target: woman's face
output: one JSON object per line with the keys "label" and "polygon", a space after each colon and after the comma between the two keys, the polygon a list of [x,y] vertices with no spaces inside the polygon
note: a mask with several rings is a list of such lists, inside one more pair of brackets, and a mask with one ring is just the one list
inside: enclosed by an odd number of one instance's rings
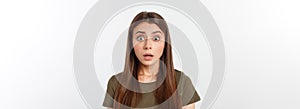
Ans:
{"label": "woman's face", "polygon": [[133,29],[133,41],[132,39],[134,51],[136,55],[140,62],[141,63],[145,65],[152,65],[159,62],[159,60],[162,55],[164,49],[165,43],[165,36],[163,32],[156,24],[152,23],[151,24],[147,22],[143,22],[139,24]]}

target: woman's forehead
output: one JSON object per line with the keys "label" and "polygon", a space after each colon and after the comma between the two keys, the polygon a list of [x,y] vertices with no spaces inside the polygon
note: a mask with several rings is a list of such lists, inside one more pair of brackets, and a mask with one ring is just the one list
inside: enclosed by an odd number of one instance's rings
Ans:
{"label": "woman's forehead", "polygon": [[139,33],[162,33],[162,30],[158,27],[159,26],[154,23],[143,22],[139,24],[133,29],[133,32],[134,34]]}

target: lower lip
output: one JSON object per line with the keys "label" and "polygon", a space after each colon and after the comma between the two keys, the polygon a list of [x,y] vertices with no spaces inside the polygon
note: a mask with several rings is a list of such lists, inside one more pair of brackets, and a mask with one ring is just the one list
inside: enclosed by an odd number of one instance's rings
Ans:
{"label": "lower lip", "polygon": [[144,58],[147,62],[148,61],[152,60],[153,57],[151,56],[144,56]]}

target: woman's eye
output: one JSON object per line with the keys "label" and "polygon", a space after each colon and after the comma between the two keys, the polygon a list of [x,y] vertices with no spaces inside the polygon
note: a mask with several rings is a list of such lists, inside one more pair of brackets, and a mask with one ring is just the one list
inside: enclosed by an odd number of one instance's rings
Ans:
{"label": "woman's eye", "polygon": [[160,37],[158,36],[154,36],[153,39],[155,41],[159,41],[160,39]]}
{"label": "woman's eye", "polygon": [[138,36],[137,39],[139,41],[144,41],[146,39],[142,36]]}

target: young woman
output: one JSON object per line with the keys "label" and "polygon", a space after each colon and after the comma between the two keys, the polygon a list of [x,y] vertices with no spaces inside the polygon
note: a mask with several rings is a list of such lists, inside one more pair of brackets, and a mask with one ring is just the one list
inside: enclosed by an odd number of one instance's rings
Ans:
{"label": "young woman", "polygon": [[103,102],[103,106],[110,108],[117,109],[137,108],[166,109],[195,109],[195,102],[199,101],[200,98],[191,81],[184,73],[175,69],[173,65],[171,42],[170,35],[166,21],[159,14],[152,12],[142,12],[137,14],[131,23],[128,33],[127,44],[126,57],[124,71],[113,76],[109,79],[107,87],[107,93]]}

